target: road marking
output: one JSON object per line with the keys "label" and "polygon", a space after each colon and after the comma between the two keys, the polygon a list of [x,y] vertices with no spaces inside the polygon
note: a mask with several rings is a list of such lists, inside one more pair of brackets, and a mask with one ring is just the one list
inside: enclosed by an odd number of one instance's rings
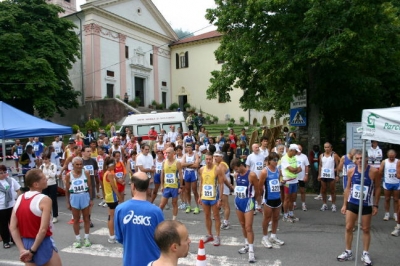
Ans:
{"label": "road marking", "polygon": [[4,266],[8,265],[6,266],[13,265],[21,266],[25,265],[24,263],[16,261],[6,260],[0,260],[0,265],[4,265]]}
{"label": "road marking", "polygon": [[119,246],[111,248],[105,247],[103,245],[99,244],[92,244],[92,246],[90,247],[74,248],[72,245],[65,248],[60,251],[64,252],[78,254],[92,255],[95,256],[111,257],[116,258],[122,258],[123,250],[122,246],[118,244],[117,245]]}

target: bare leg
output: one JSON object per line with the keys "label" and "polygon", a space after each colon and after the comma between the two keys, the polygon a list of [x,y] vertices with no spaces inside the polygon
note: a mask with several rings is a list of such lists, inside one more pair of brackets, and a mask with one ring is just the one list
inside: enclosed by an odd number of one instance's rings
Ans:
{"label": "bare leg", "polygon": [[346,213],[346,223],[345,234],[345,238],[346,250],[351,250],[352,243],[353,237],[353,229],[358,215],[352,212],[347,210]]}

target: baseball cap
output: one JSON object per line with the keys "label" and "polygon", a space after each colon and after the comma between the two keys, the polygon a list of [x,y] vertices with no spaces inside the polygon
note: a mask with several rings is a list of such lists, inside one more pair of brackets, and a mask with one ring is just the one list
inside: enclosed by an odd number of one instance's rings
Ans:
{"label": "baseball cap", "polygon": [[149,127],[154,129],[155,127],[156,126],[151,126]]}
{"label": "baseball cap", "polygon": [[70,143],[74,143],[75,142],[74,138],[70,138],[68,142]]}
{"label": "baseball cap", "polygon": [[205,145],[201,145],[199,148],[200,153],[201,152],[207,149]]}
{"label": "baseball cap", "polygon": [[296,150],[297,152],[301,152],[299,149],[297,144],[291,144],[290,143],[289,150]]}
{"label": "baseball cap", "polygon": [[223,156],[223,155],[221,151],[215,151],[213,155],[214,156],[224,157]]}

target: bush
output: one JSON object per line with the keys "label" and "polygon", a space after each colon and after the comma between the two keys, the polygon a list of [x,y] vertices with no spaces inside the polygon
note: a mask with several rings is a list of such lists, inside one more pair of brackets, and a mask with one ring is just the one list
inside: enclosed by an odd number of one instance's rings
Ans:
{"label": "bush", "polygon": [[169,110],[172,110],[170,111],[175,110],[179,108],[179,105],[176,103],[172,103],[169,107]]}
{"label": "bush", "polygon": [[120,95],[117,95],[114,97],[120,99]]}
{"label": "bush", "polygon": [[218,123],[219,118],[217,116],[213,116],[213,121],[214,123]]}
{"label": "bush", "polygon": [[102,119],[97,117],[98,118],[94,118],[94,120],[96,120],[99,126],[102,125]]}
{"label": "bush", "polygon": [[161,103],[157,105],[157,109],[162,110],[165,108],[163,103]]}
{"label": "bush", "polygon": [[262,126],[261,125],[258,121],[256,125],[258,126],[256,127],[258,127]]}
{"label": "bush", "polygon": [[230,122],[229,121],[228,126],[229,128],[233,128],[234,127],[234,123]]}
{"label": "bush", "polygon": [[99,123],[94,119],[92,119],[85,123],[86,130],[91,130],[93,132],[97,132],[99,128]]}
{"label": "bush", "polygon": [[133,100],[131,101],[129,101],[128,104],[133,107],[134,107],[134,108],[138,106],[137,102]]}
{"label": "bush", "polygon": [[242,123],[243,124],[245,120],[245,118],[244,117],[240,117],[240,123]]}
{"label": "bush", "polygon": [[112,125],[111,123],[107,124],[105,127],[105,131],[108,132],[109,132]]}
{"label": "bush", "polygon": [[135,97],[134,100],[134,102],[138,105],[136,106],[140,105],[141,101],[141,99],[137,97]]}
{"label": "bush", "polygon": [[158,105],[158,104],[154,99],[151,104],[155,109]]}
{"label": "bush", "polygon": [[246,121],[244,124],[244,126],[248,127],[249,126],[249,122]]}
{"label": "bush", "polygon": [[232,118],[228,121],[230,121],[230,123],[235,124],[235,120],[236,119]]}
{"label": "bush", "polygon": [[188,103],[185,103],[184,106],[185,109],[188,109],[192,106]]}
{"label": "bush", "polygon": [[74,134],[78,133],[77,132],[80,128],[78,125],[75,124],[71,126]]}

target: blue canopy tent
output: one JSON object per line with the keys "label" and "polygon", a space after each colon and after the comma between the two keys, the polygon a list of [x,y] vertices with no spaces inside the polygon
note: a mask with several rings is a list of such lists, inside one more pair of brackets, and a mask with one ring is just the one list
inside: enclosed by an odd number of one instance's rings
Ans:
{"label": "blue canopy tent", "polygon": [[[36,137],[56,135],[63,135],[72,134],[72,128],[70,127],[64,126],[49,122],[26,113],[19,110],[1,101],[0,102],[0,139],[21,138],[32,137]],[[5,161],[6,150],[5,147],[5,141],[2,141],[3,149],[3,161]]]}

